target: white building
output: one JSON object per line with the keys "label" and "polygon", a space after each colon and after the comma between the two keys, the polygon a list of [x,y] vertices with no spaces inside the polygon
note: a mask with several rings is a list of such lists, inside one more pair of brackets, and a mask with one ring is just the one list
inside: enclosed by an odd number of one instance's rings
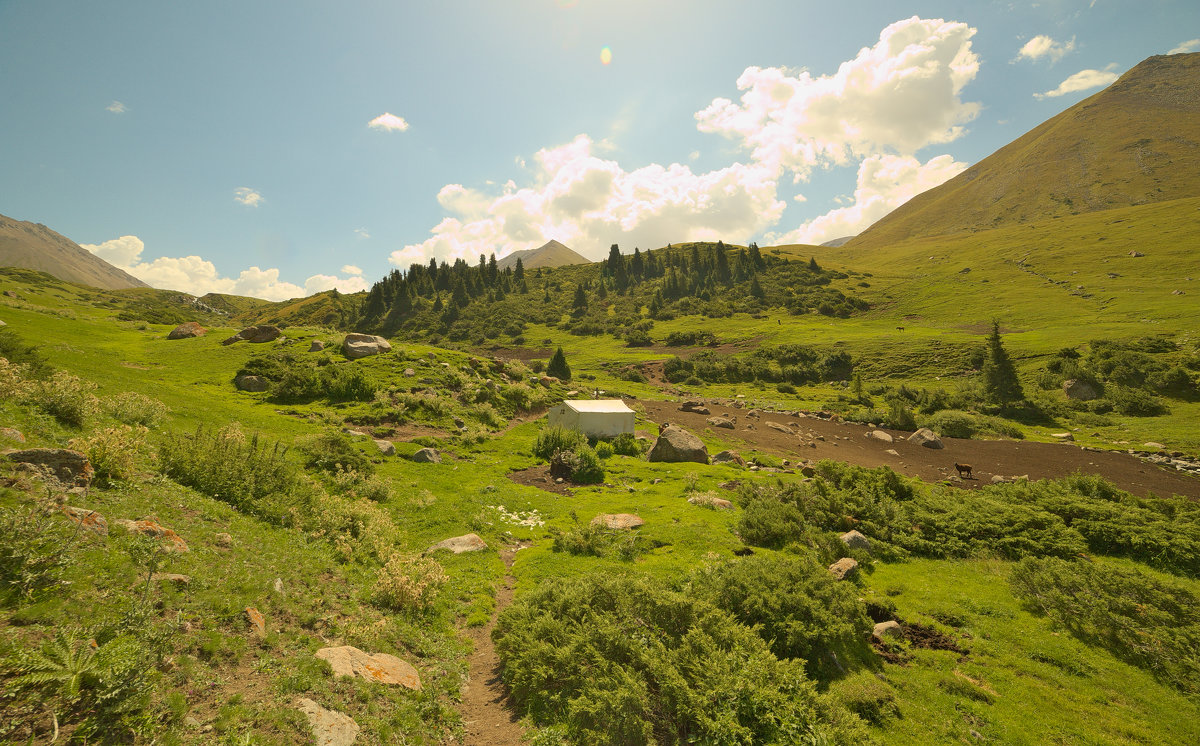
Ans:
{"label": "white building", "polygon": [[614,437],[622,433],[634,433],[635,413],[621,400],[616,400],[568,400],[549,408],[548,419],[550,425],[577,430],[591,437]]}

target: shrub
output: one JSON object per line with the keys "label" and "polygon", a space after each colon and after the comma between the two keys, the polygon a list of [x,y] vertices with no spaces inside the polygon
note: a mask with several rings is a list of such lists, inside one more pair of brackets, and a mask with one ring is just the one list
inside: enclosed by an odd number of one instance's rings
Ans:
{"label": "shrub", "polygon": [[930,429],[945,437],[962,438],[969,438],[977,432],[979,428],[976,418],[972,415],[966,412],[955,410],[942,410],[922,421],[922,426]]}
{"label": "shrub", "polygon": [[149,452],[147,440],[148,429],[144,426],[122,425],[100,430],[88,436],[70,440],[70,447],[86,454],[97,479],[108,482],[131,479],[148,458]]}
{"label": "shrub", "polygon": [[96,388],[95,384],[72,375],[61,370],[46,380],[36,382],[31,393],[32,402],[63,424],[81,428],[88,416],[95,410],[96,400],[92,393]]}
{"label": "shrub", "polygon": [[540,431],[536,437],[533,449],[533,455],[542,460],[549,461],[553,454],[560,451],[574,451],[581,445],[586,444],[586,438],[578,431],[557,426],[552,426]]}
{"label": "shrub", "polygon": [[748,503],[739,518],[737,529],[739,535],[747,544],[778,549],[785,545],[799,540],[804,532],[803,521],[804,516],[796,506],[772,499],[755,499]]}
{"label": "shrub", "polygon": [[604,478],[604,471],[603,466],[596,450],[585,444],[580,446],[574,451],[576,459],[575,465],[570,476],[571,481],[581,484],[594,484],[602,482]]}
{"label": "shrub", "polygon": [[7,359],[0,358],[0,400],[22,400],[27,398],[32,390],[32,384],[26,378],[28,371],[27,366],[10,363]]}
{"label": "shrub", "polygon": [[1157,416],[1170,413],[1170,409],[1155,396],[1143,390],[1124,386],[1112,385],[1106,387],[1106,398],[1111,401],[1115,410],[1121,414],[1131,416]]}
{"label": "shrub", "polygon": [[119,422],[129,425],[137,425],[153,428],[162,422],[169,414],[169,410],[165,404],[154,398],[135,392],[125,392],[104,400],[103,405],[108,414]]}
{"label": "shrub", "polygon": [[422,612],[432,606],[441,588],[448,579],[441,565],[433,558],[415,554],[405,554],[395,553],[378,572],[375,585],[375,597],[377,602],[386,608],[399,611]]}
{"label": "shrub", "polygon": [[606,557],[616,557],[624,561],[632,561],[638,556],[651,550],[654,544],[634,531],[609,529],[598,524],[589,524],[575,527],[565,532],[551,528],[551,534],[554,538],[552,546],[553,551],[585,556]]}
{"label": "shrub", "polygon": [[563,381],[569,381],[572,375],[571,370],[565,358],[562,348],[559,346],[547,365],[546,371],[548,375]]}
{"label": "shrub", "polygon": [[23,508],[4,506],[0,508],[0,600],[7,604],[18,602],[32,602],[62,584],[61,576],[73,560],[79,527],[68,529],[60,520],[52,516],[38,506]]}
{"label": "shrub", "polygon": [[52,368],[36,346],[26,344],[16,332],[7,328],[0,328],[0,357],[6,360],[13,365],[25,367],[27,377],[33,379],[43,379],[50,375]]}
{"label": "shrub", "polygon": [[268,500],[289,499],[300,484],[299,469],[286,457],[287,449],[278,443],[268,445],[256,434],[248,438],[239,425],[235,423],[218,430],[197,429],[194,434],[167,434],[159,449],[159,460],[162,473],[178,482],[251,513],[277,518],[282,511],[276,506],[267,506]]}
{"label": "shrub", "polygon": [[647,444],[643,441],[638,440],[632,433],[622,433],[612,440],[612,448],[616,454],[626,456],[639,457],[642,455]]}
{"label": "shrub", "polygon": [[339,471],[355,471],[363,475],[374,474],[374,465],[355,445],[348,436],[340,431],[330,429],[318,434],[297,438],[296,447],[304,457],[303,462],[306,467],[333,474]]}
{"label": "shrub", "polygon": [[609,441],[598,441],[594,449],[596,454],[600,459],[607,459],[612,457],[615,452],[614,446]]}
{"label": "shrub", "polygon": [[894,689],[887,683],[878,679],[874,673],[863,671],[836,683],[831,690],[833,697],[848,709],[870,724],[880,727],[885,726],[889,720],[900,717],[900,710],[896,703],[896,694]]}
{"label": "shrub", "polygon": [[377,476],[366,475],[354,470],[339,470],[333,477],[332,482],[336,493],[370,501],[380,503],[388,501],[392,496],[392,490],[390,484]]}
{"label": "shrub", "polygon": [[646,347],[652,345],[653,341],[649,334],[645,331],[636,329],[627,333],[624,338],[628,347]]}

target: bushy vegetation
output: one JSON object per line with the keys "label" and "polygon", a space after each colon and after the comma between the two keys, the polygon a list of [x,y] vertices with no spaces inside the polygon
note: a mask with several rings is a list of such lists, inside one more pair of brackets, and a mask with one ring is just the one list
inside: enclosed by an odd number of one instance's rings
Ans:
{"label": "bushy vegetation", "polygon": [[541,725],[558,724],[572,742],[608,744],[765,743],[856,743],[866,736],[858,720],[818,693],[805,675],[802,663],[778,660],[754,631],[710,604],[675,591],[647,577],[591,574],[582,578],[553,580],[526,594],[500,615],[493,637],[504,665],[503,676],[517,705]]}
{"label": "bushy vegetation", "polygon": [[63,573],[74,559],[79,531],[77,527],[68,528],[40,506],[6,506],[0,506],[0,604],[7,606],[20,602],[34,602],[63,583]]}
{"label": "bushy vegetation", "polygon": [[276,350],[252,358],[238,371],[237,375],[256,375],[270,382],[269,398],[280,403],[301,403],[323,400],[334,402],[374,400],[379,384],[361,366],[354,363],[335,363],[327,356],[303,356],[287,350]]}
{"label": "bushy vegetation", "polygon": [[143,426],[120,425],[115,427],[101,429],[83,437],[72,439],[70,446],[86,455],[94,471],[95,478],[103,482],[117,481],[130,479],[146,466],[150,456],[150,448],[147,441],[148,429]]}
{"label": "bushy vegetation", "polygon": [[550,462],[552,476],[568,478],[577,483],[584,484],[592,484],[602,482],[604,477],[604,468],[600,457],[582,433],[573,429],[554,426],[541,430],[536,437],[532,453],[538,458]]}
{"label": "bushy vegetation", "polygon": [[762,347],[749,354],[737,356],[726,355],[710,350],[701,351],[686,359],[673,357],[664,362],[664,374],[668,381],[679,383],[694,378],[705,383],[745,383],[749,382],[782,383],[801,385],[821,382],[849,380],[853,375],[854,363],[849,354],[843,351],[836,351],[823,355],[814,349],[798,344]]}
{"label": "bushy vegetation", "polygon": [[441,588],[445,585],[447,578],[441,565],[435,559],[417,554],[403,554],[397,553],[390,558],[377,575],[374,588],[376,601],[390,610],[412,612],[422,612],[428,609],[435,601]]}

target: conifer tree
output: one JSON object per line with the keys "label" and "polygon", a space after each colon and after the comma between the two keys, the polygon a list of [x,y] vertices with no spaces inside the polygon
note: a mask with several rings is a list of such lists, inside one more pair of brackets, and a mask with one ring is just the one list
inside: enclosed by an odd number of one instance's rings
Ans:
{"label": "conifer tree", "polygon": [[571,371],[561,347],[559,346],[547,365],[547,374],[564,381],[571,380]]}
{"label": "conifer tree", "polygon": [[516,261],[513,278],[516,282],[522,282],[524,279],[524,268],[522,259],[519,256]]}
{"label": "conifer tree", "polygon": [[1005,405],[1019,402],[1024,399],[1023,391],[1014,365],[1002,345],[998,321],[994,320],[992,332],[988,340],[987,355],[981,371],[985,396],[990,402]]}

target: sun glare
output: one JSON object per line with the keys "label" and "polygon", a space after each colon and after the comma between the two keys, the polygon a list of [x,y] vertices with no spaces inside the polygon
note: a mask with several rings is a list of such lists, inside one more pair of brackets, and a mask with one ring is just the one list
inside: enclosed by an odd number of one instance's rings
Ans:
{"label": "sun glare", "polygon": [[600,56],[600,60],[603,65],[609,65],[612,60],[612,52],[610,47],[606,46],[601,49]]}

